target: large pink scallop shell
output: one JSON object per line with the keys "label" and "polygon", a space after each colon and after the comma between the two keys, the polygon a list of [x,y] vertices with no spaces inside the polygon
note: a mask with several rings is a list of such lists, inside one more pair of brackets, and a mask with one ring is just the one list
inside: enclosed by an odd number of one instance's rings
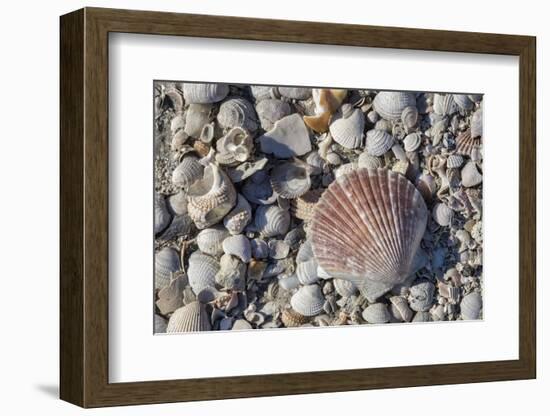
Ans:
{"label": "large pink scallop shell", "polygon": [[422,196],[404,176],[386,169],[358,169],[339,178],[328,187],[317,204],[311,222],[311,235],[313,251],[320,266],[331,276],[352,281],[359,286],[367,280],[390,285],[401,283],[409,277],[415,256],[426,227],[428,212]]}

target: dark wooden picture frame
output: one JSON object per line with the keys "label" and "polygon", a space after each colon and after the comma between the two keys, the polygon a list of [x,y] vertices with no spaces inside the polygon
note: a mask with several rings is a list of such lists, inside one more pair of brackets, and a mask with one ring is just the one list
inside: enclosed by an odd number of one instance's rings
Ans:
{"label": "dark wooden picture frame", "polygon": [[[536,38],[523,36],[396,28],[138,11],[85,8],[60,17],[60,58],[61,204],[60,291],[60,395],[63,400],[85,407],[91,407],[344,391],[368,389],[525,379],[536,378],[536,274],[536,148],[535,132],[536,122]],[[519,359],[515,360],[298,373],[123,383],[109,383],[108,374],[108,76],[108,36],[110,32],[305,43],[509,55],[518,56],[520,69],[519,114],[520,199],[519,306]]]}

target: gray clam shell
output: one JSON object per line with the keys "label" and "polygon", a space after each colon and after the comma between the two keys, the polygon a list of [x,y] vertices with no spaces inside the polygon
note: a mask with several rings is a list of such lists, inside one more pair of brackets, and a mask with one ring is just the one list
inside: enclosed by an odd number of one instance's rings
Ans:
{"label": "gray clam shell", "polygon": [[419,114],[416,106],[409,106],[404,108],[402,113],[401,116],[401,120],[406,129],[411,129],[417,125],[418,119]]}
{"label": "gray clam shell", "polygon": [[359,155],[357,162],[357,167],[360,168],[374,169],[383,167],[381,159],[379,157],[371,155],[366,152],[364,152]]}
{"label": "gray clam shell", "polygon": [[297,292],[292,296],[290,302],[293,310],[304,316],[313,316],[317,315],[322,311],[325,300],[320,288],[316,285],[307,285],[299,288]]}
{"label": "gray clam shell", "polygon": [[218,261],[214,258],[208,255],[198,252],[194,252],[189,259],[189,263],[187,272],[190,286],[195,294],[199,295],[203,290],[213,288],[215,287],[215,277],[220,268]]}
{"label": "gray clam shell", "polygon": [[363,319],[369,323],[374,324],[381,324],[389,322],[391,318],[391,315],[386,305],[382,303],[375,303],[370,305],[363,311],[362,315]]}
{"label": "gray clam shell", "polygon": [[349,297],[353,295],[357,292],[357,288],[355,284],[352,282],[348,280],[343,279],[339,279],[335,278],[337,279],[333,279],[334,288],[339,295],[343,297]]}
{"label": "gray clam shell", "polygon": [[229,88],[227,84],[201,83],[183,83],[183,91],[185,102],[189,104],[196,103],[202,104],[219,102],[225,98],[229,92]]}
{"label": "gray clam shell", "polygon": [[155,253],[155,288],[162,288],[166,286],[170,283],[172,273],[174,273],[179,270],[181,266],[179,253],[175,250],[171,248],[166,247]]}
{"label": "gray clam shell", "polygon": [[207,331],[211,330],[210,318],[206,310],[204,305],[196,301],[176,310],[171,316],[166,329],[166,333],[175,333],[190,332]]}
{"label": "gray clam shell", "polygon": [[400,120],[403,110],[407,107],[412,106],[416,106],[416,98],[413,93],[405,92],[393,92],[381,91],[374,97],[373,104],[374,109],[383,119],[394,121]]}
{"label": "gray clam shell", "polygon": [[394,139],[392,135],[385,131],[381,130],[374,129],[367,132],[366,139],[366,152],[373,156],[382,156],[391,149],[394,143]]}
{"label": "gray clam shell", "polygon": [[292,114],[281,119],[274,123],[274,127],[259,138],[259,140],[262,152],[273,154],[279,158],[289,158],[295,156],[301,156],[311,151],[311,145],[308,130],[302,118],[299,114]]}
{"label": "gray clam shell", "polygon": [[256,104],[256,111],[258,115],[260,122],[262,128],[267,131],[272,129],[274,127],[274,123],[291,113],[291,109],[289,104],[281,100],[273,99],[265,99]]}
{"label": "gray clam shell", "polygon": [[480,293],[476,292],[472,292],[464,296],[460,304],[460,310],[461,316],[463,320],[474,320],[479,319],[482,307],[482,298]]}
{"label": "gray clam shell", "polygon": [[231,255],[239,258],[242,262],[247,263],[251,260],[252,256],[251,251],[251,247],[249,239],[245,236],[241,234],[228,237],[223,241],[223,250],[225,254]]}
{"label": "gray clam shell", "polygon": [[253,134],[258,128],[258,122],[255,110],[252,104],[244,98],[238,97],[231,97],[223,101],[221,105],[220,104],[217,120],[221,127],[227,129],[236,127],[240,127]]}
{"label": "gray clam shell", "polygon": [[161,194],[155,192],[154,205],[154,231],[155,235],[163,231],[168,225],[171,221],[172,217],[168,211],[165,197]]}
{"label": "gray clam shell", "polygon": [[218,226],[207,228],[199,232],[196,238],[196,241],[200,251],[206,254],[213,256],[220,256],[223,252],[223,241],[228,237],[228,233],[226,229],[218,225]]}
{"label": "gray clam shell", "polygon": [[258,206],[256,210],[254,222],[257,230],[265,237],[273,237],[286,234],[290,225],[290,215],[288,210],[283,209],[276,205],[267,205],[265,206]]}
{"label": "gray clam shell", "polygon": [[283,198],[292,199],[299,197],[304,194],[310,189],[311,183],[309,172],[306,164],[302,162],[289,162],[278,165],[271,172],[271,184],[272,188],[277,194]]}
{"label": "gray clam shell", "polygon": [[348,104],[344,104],[338,112],[334,115],[329,128],[331,135],[336,142],[348,149],[354,149],[361,146],[364,136],[365,118],[363,112],[359,109],[354,109]]}
{"label": "gray clam shell", "polygon": [[185,191],[181,190],[168,198],[167,205],[169,209],[174,215],[181,216],[187,214],[187,195]]}

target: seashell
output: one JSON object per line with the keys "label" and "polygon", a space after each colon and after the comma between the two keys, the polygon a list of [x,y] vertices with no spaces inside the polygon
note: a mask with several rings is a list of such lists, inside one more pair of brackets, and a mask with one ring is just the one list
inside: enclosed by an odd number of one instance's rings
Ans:
{"label": "seashell", "polygon": [[482,108],[480,108],[474,112],[472,116],[471,123],[471,134],[473,138],[482,138],[483,136],[483,112]]}
{"label": "seashell", "polygon": [[159,289],[168,285],[171,280],[172,274],[179,270],[181,266],[179,253],[175,249],[166,247],[155,253],[155,288]]}
{"label": "seashell", "polygon": [[474,107],[474,103],[467,94],[453,94],[453,98],[455,102],[461,109],[466,110],[470,110]]}
{"label": "seashell", "polygon": [[176,310],[169,319],[166,330],[167,333],[195,332],[212,330],[209,316],[204,305],[196,301]]}
{"label": "seashell", "polygon": [[170,196],[167,201],[167,206],[173,215],[181,216],[187,214],[187,194],[182,190],[175,194]]}
{"label": "seashell", "polygon": [[475,103],[480,103],[483,97],[483,94],[469,94],[468,97]]}
{"label": "seashell", "polygon": [[396,121],[400,119],[404,109],[410,106],[416,106],[416,99],[415,94],[408,92],[398,92],[380,91],[375,97],[373,101],[373,108],[381,117],[387,120]]}
{"label": "seashell", "polygon": [[253,143],[252,138],[248,133],[248,132],[240,127],[234,127],[224,136],[216,142],[216,146],[217,152],[215,156],[217,163],[224,165],[236,165],[247,160],[251,155],[253,148]]}
{"label": "seashell", "polygon": [[290,247],[285,241],[281,240],[277,240],[273,239],[268,242],[269,253],[269,257],[278,260],[283,259],[287,257],[290,251]]}
{"label": "seashell", "polygon": [[242,181],[250,177],[264,168],[268,161],[267,157],[255,160],[254,162],[245,162],[234,168],[229,168],[227,171],[228,175],[232,181],[232,182],[237,183]]}
{"label": "seashell", "polygon": [[279,235],[283,235],[288,231],[290,224],[290,215],[288,211],[276,205],[263,205],[257,207],[254,221],[256,228],[264,237],[274,237]]}
{"label": "seashell", "polygon": [[387,323],[391,320],[391,315],[387,308],[386,304],[380,303],[375,303],[370,305],[363,311],[362,315],[363,319],[369,323],[374,324],[378,324]]}
{"label": "seashell", "polygon": [[392,147],[391,149],[394,155],[398,160],[398,162],[404,162],[408,163],[407,155],[400,143],[395,143]]}
{"label": "seashell", "polygon": [[296,275],[301,284],[305,285],[309,285],[314,283],[318,281],[319,279],[317,271],[317,263],[314,258],[304,262],[298,263],[296,270]]}
{"label": "seashell", "polygon": [[267,99],[275,99],[279,97],[279,94],[276,87],[268,86],[259,86],[251,85],[250,90],[251,94],[257,102]]}
{"label": "seashell", "polygon": [[245,236],[241,234],[228,237],[223,241],[223,249],[224,253],[237,257],[243,261],[241,262],[247,263],[251,260],[252,256],[251,251],[251,247],[249,239]]}
{"label": "seashell", "polygon": [[310,233],[315,256],[320,266],[332,276],[349,280],[361,286],[365,279],[384,283],[391,286],[404,281],[410,274],[414,258],[425,230],[427,219],[427,208],[421,195],[406,178],[394,172],[383,169],[372,170],[366,169],[359,169],[333,182],[325,192],[318,203],[311,222]]}
{"label": "seashell", "polygon": [[412,106],[408,106],[403,109],[403,111],[401,115],[401,120],[406,130],[410,131],[410,129],[414,128],[416,125],[418,121],[418,111],[416,105]]}
{"label": "seashell", "polygon": [[306,126],[300,115],[296,113],[285,117],[274,123],[274,127],[259,138],[260,145],[262,152],[272,154],[276,157],[281,158],[289,158],[295,156],[301,156],[311,151],[311,145],[308,131]]}
{"label": "seashell", "polygon": [[460,245],[457,252],[461,253],[465,251],[469,248],[471,240],[471,236],[469,232],[463,229],[456,231],[455,235],[457,239],[460,243]]}
{"label": "seashell", "polygon": [[357,288],[355,284],[352,282],[347,280],[341,279],[336,279],[338,278],[334,279],[333,280],[334,288],[339,295],[345,298],[353,295],[357,292]]}
{"label": "seashell", "polygon": [[351,162],[340,166],[336,169],[334,171],[334,177],[337,178],[341,176],[345,175],[358,168],[358,166],[356,162]]}
{"label": "seashell", "polygon": [[155,314],[154,317],[154,334],[162,333],[166,333],[167,326],[167,322],[164,318],[157,314]]}
{"label": "seashell", "polygon": [[414,316],[414,317],[412,320],[412,322],[429,322],[433,320],[431,314],[427,311],[418,311]]}
{"label": "seashell", "polygon": [[461,171],[462,185],[466,187],[473,187],[479,185],[482,181],[482,175],[478,170],[477,166],[475,162],[470,161],[465,164]]}
{"label": "seashell", "polygon": [[199,163],[198,158],[189,155],[184,157],[180,164],[175,168],[172,174],[172,183],[177,187],[187,189],[199,179],[203,176],[204,167]]}
{"label": "seashell", "polygon": [[196,103],[200,104],[215,103],[224,99],[229,92],[229,87],[227,84],[217,83],[183,83],[183,93],[185,102],[191,104]]}
{"label": "seashell", "polygon": [[325,161],[321,157],[317,151],[313,151],[309,153],[308,153],[305,159],[305,161],[309,166],[310,174],[313,175],[318,175],[322,173],[325,166]]}
{"label": "seashell", "polygon": [[421,133],[420,133],[414,132],[416,133],[411,133],[406,136],[403,141],[405,151],[408,152],[415,152],[420,146],[422,142],[422,137]]}
{"label": "seashell", "polygon": [[194,293],[198,296],[203,290],[215,287],[215,277],[220,269],[220,265],[215,258],[197,251],[189,257],[187,274],[188,274],[189,283]]}
{"label": "seashell", "polygon": [[167,227],[170,222],[172,218],[171,214],[168,211],[165,197],[162,194],[155,192],[154,203],[154,231],[155,235],[156,235],[163,231]]}
{"label": "seashell", "polygon": [[228,231],[219,225],[214,227],[204,229],[197,234],[196,240],[199,250],[204,253],[213,256],[220,256],[223,252],[223,247],[222,243],[228,236]]}
{"label": "seashell", "polygon": [[252,327],[249,322],[244,319],[238,319],[236,320],[235,320],[231,329],[234,330],[248,330],[252,329]]}
{"label": "seashell", "polygon": [[382,156],[391,149],[394,143],[394,139],[392,135],[385,131],[381,130],[373,129],[375,130],[369,130],[366,135],[366,143],[365,148],[367,153],[373,156]]}
{"label": "seashell", "polygon": [[218,271],[215,276],[215,282],[225,290],[242,291],[245,289],[245,277],[247,268],[245,264],[238,259],[238,258],[226,253],[221,257]]}
{"label": "seashell", "polygon": [[482,305],[482,298],[480,293],[476,292],[472,292],[464,296],[460,304],[460,310],[461,316],[463,320],[475,320],[480,318],[480,316]]}
{"label": "seashell", "polygon": [[251,261],[248,266],[247,271],[247,276],[249,280],[254,280],[258,281],[262,279],[266,269],[268,265],[266,262],[262,261],[255,260],[251,260]]}
{"label": "seashell", "polygon": [[176,113],[180,113],[183,109],[184,105],[184,102],[182,94],[176,87],[167,87],[164,92],[164,98],[168,100],[168,105],[173,108]]}
{"label": "seashell", "polygon": [[341,158],[340,157],[337,153],[333,152],[329,152],[326,157],[326,161],[331,165],[332,165],[336,166],[341,164],[342,162]]}
{"label": "seashell", "polygon": [[258,115],[260,123],[262,128],[267,131],[273,129],[274,123],[291,113],[290,105],[286,102],[281,100],[275,99],[264,99],[256,104],[256,111]]}
{"label": "seashell", "polygon": [[178,130],[172,137],[170,147],[172,151],[177,152],[181,150],[185,147],[185,144],[189,138],[189,135],[183,130]]}
{"label": "seashell", "polygon": [[257,238],[254,239],[250,241],[251,246],[251,250],[252,256],[256,259],[260,259],[267,258],[269,254],[269,249],[268,245],[264,240]]}
{"label": "seashell", "polygon": [[435,179],[432,175],[422,173],[417,179],[415,184],[418,190],[424,198],[426,202],[430,202],[434,195],[437,190],[437,184]]}
{"label": "seashell", "polygon": [[223,223],[226,228],[232,235],[236,235],[241,233],[250,222],[252,218],[252,210],[250,205],[246,199],[241,194],[237,194],[237,201],[235,207],[223,218]]}
{"label": "seashell", "polygon": [[170,129],[172,136],[173,136],[180,131],[184,129],[185,125],[185,119],[183,115],[179,114],[172,118],[170,122]]}
{"label": "seashell", "polygon": [[211,143],[214,138],[215,134],[215,127],[213,122],[211,123],[205,124],[202,129],[199,136],[199,140],[204,143],[207,144]]}
{"label": "seashell", "polygon": [[204,169],[204,173],[202,178],[189,187],[188,196],[188,211],[189,215],[194,221],[197,228],[202,229],[206,228],[220,221],[233,207],[236,201],[236,192],[234,187],[227,175],[216,165],[211,163]]}
{"label": "seashell", "polygon": [[387,132],[391,134],[393,131],[393,126],[391,121],[385,119],[381,119],[375,123],[374,128],[376,130],[382,130]]}
{"label": "seashell", "polygon": [[301,100],[306,100],[311,97],[313,91],[309,88],[297,87],[278,87],[278,91],[281,96],[292,99]]}
{"label": "seashell", "polygon": [[284,309],[281,315],[281,320],[284,326],[290,328],[295,327],[299,327],[309,322],[309,318],[300,314],[292,309]]}
{"label": "seashell", "polygon": [[400,296],[394,296],[390,298],[391,305],[390,306],[390,310],[394,318],[402,322],[410,322],[413,317],[413,311],[411,310],[407,301],[404,297]]}
{"label": "seashell", "polygon": [[175,239],[179,237],[187,237],[193,229],[193,222],[188,215],[182,215],[180,216],[175,216],[170,224],[166,230],[156,237],[158,242],[166,242]]}
{"label": "seashell", "polygon": [[445,204],[441,203],[436,203],[432,210],[432,214],[433,218],[438,225],[443,226],[449,226],[451,223],[454,215],[454,211]]}
{"label": "seashell", "polygon": [[191,104],[188,108],[186,112],[186,118],[184,131],[189,137],[198,138],[200,135],[205,125],[209,123],[211,119],[210,117],[212,108],[212,104]]}
{"label": "seashell", "polygon": [[428,281],[422,281],[411,286],[409,296],[409,304],[412,310],[417,311],[428,311],[433,303],[433,297],[435,289],[434,284]]}
{"label": "seashell", "polygon": [[439,94],[435,93],[433,100],[433,108],[435,113],[443,116],[448,115],[452,115],[458,111],[458,106],[454,99],[452,94]]}
{"label": "seashell", "polygon": [[155,303],[161,314],[166,315],[171,313],[183,305],[183,291],[187,282],[184,274],[181,274],[177,277],[172,279],[169,284],[158,291],[158,299]]}
{"label": "seashell", "polygon": [[462,166],[463,162],[463,158],[462,156],[457,154],[452,154],[454,155],[450,155],[447,159],[447,167],[451,169],[458,168]]}
{"label": "seashell", "polygon": [[251,103],[245,99],[240,97],[230,97],[222,102],[218,110],[217,120],[221,127],[227,129],[237,127],[241,127],[249,132],[254,133],[258,128],[258,122],[255,110]]}
{"label": "seashell", "polygon": [[350,104],[344,104],[340,109],[333,117],[329,127],[329,130],[334,140],[347,149],[354,149],[362,145],[364,134],[365,121],[364,114],[360,109],[354,109]]}
{"label": "seashell", "polygon": [[248,201],[255,204],[266,205],[274,203],[277,199],[277,195],[272,188],[269,177],[265,171],[259,171],[248,180],[245,183],[241,189],[243,194]]}
{"label": "seashell", "polygon": [[471,133],[470,129],[459,134],[456,140],[456,152],[460,155],[471,156],[474,149],[478,148],[481,144],[481,138],[474,138]]}
{"label": "seashell", "polygon": [[319,285],[307,285],[299,288],[297,292],[291,297],[290,303],[294,311],[304,316],[309,317],[317,315],[322,311],[325,300]]}
{"label": "seashell", "polygon": [[314,255],[312,246],[310,241],[306,240],[300,247],[297,254],[296,258],[296,262],[301,263],[301,262],[305,262],[309,260],[314,258]]}
{"label": "seashell", "polygon": [[330,119],[332,114],[335,113],[342,103],[347,94],[347,90],[339,89],[313,89],[312,94],[315,105],[315,116],[304,116],[304,120],[305,124],[317,133],[323,133],[328,131]]}
{"label": "seashell", "polygon": [[364,152],[360,154],[358,158],[357,163],[358,168],[364,168],[371,169],[382,168],[383,166],[381,159],[379,157],[371,155],[366,152]]}
{"label": "seashell", "polygon": [[290,230],[285,236],[283,242],[289,246],[291,250],[297,250],[300,246],[306,237],[305,232],[302,227],[297,227]]}
{"label": "seashell", "polygon": [[271,184],[272,188],[280,197],[288,199],[293,199],[301,196],[307,192],[310,188],[311,184],[308,165],[296,158],[294,161],[281,164],[271,170]]}

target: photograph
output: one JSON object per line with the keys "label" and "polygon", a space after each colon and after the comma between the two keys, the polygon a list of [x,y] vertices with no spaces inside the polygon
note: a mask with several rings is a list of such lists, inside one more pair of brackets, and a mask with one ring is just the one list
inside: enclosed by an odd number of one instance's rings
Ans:
{"label": "photograph", "polygon": [[154,333],[174,333],[375,324],[473,320],[482,319],[483,289],[482,162],[483,94],[398,91],[164,81],[155,81],[153,91],[154,115]]}

